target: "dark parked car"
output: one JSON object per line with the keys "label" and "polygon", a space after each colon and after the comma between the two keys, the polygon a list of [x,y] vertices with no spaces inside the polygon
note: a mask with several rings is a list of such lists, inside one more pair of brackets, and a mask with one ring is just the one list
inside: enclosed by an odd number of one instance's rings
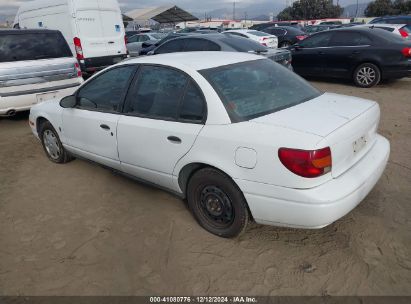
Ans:
{"label": "dark parked car", "polygon": [[278,43],[279,47],[287,47],[296,43],[308,37],[306,33],[303,31],[297,28],[289,26],[278,26],[274,27],[271,27],[263,29],[262,31],[278,37]]}
{"label": "dark parked car", "polygon": [[315,76],[345,78],[352,79],[357,86],[364,87],[371,87],[378,84],[381,79],[393,79],[411,76],[411,42],[406,42],[399,36],[384,30],[376,28],[353,27],[332,30],[315,34],[290,48],[293,55],[293,66],[296,73],[306,76]]}
{"label": "dark parked car", "polygon": [[157,47],[170,40],[175,38],[184,36],[190,33],[183,33],[177,32],[179,33],[171,33],[167,35],[167,36],[156,42],[149,41],[145,42],[142,44],[142,48],[140,51],[139,55],[148,55],[149,52],[154,51]]}
{"label": "dark parked car", "polygon": [[314,25],[306,26],[304,29],[305,33],[311,35],[315,33],[324,31],[340,27],[337,25],[324,25],[320,24],[322,25]]}
{"label": "dark parked car", "polygon": [[304,28],[297,22],[286,22],[282,21],[284,22],[270,22],[253,25],[253,26],[249,28],[253,30],[263,31],[263,29],[264,29],[276,26],[281,26],[281,27],[285,26],[292,27],[302,30]]}
{"label": "dark parked car", "polygon": [[411,15],[407,15],[409,16],[394,16],[378,17],[374,19],[370,22],[368,23],[375,24],[406,24],[409,30],[411,30]]}
{"label": "dark parked car", "polygon": [[259,54],[271,59],[285,66],[290,69],[292,69],[291,62],[291,53],[289,50],[281,49],[270,49],[260,44],[249,39],[230,35],[231,34],[210,34],[204,35],[188,35],[170,40],[162,44],[154,50],[154,54],[159,54],[179,52],[206,51],[244,52]]}

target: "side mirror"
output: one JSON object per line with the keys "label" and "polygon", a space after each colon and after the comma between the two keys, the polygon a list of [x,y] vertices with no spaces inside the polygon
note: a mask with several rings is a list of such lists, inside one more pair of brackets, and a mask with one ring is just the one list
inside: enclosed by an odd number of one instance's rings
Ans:
{"label": "side mirror", "polygon": [[74,108],[76,106],[77,100],[75,95],[69,95],[71,96],[64,97],[60,102],[60,106],[63,108]]}
{"label": "side mirror", "polygon": [[150,51],[146,54],[149,55],[155,55],[155,54],[154,50]]}

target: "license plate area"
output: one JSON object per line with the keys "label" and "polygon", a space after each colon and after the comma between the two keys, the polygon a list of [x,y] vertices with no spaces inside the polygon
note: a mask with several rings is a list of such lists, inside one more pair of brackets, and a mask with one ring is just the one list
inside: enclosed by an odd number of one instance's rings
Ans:
{"label": "license plate area", "polygon": [[367,144],[368,141],[367,136],[363,135],[365,136],[360,137],[360,138],[353,142],[353,150],[354,154],[357,154],[362,151]]}
{"label": "license plate area", "polygon": [[56,92],[50,92],[36,95],[37,103],[39,103],[47,100],[54,99],[57,97],[58,91],[54,91]]}

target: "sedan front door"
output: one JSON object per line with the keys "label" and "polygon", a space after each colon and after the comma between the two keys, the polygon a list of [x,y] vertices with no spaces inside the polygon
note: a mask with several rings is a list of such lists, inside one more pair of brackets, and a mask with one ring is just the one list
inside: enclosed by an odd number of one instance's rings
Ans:
{"label": "sedan front door", "polygon": [[206,106],[202,92],[190,77],[184,73],[174,69],[158,66],[151,66],[147,65],[140,68],[137,79],[133,83],[126,100],[124,115],[120,119],[118,125],[118,147],[122,170],[125,172],[144,180],[172,190],[177,190],[173,185],[173,171],[178,161],[190,150],[203,126]]}
{"label": "sedan front door", "polygon": [[313,35],[300,42],[292,47],[292,65],[295,72],[301,75],[314,76],[321,76],[324,70],[325,66],[325,61],[324,52],[327,50],[331,35],[329,32],[325,32]]}
{"label": "sedan front door", "polygon": [[64,109],[62,119],[62,129],[64,140],[68,150],[75,154],[119,170],[120,165],[117,147],[117,126],[121,111],[124,97],[136,68],[137,67],[129,65],[117,67],[107,71],[93,79],[80,88],[76,94],[77,104],[75,108]]}

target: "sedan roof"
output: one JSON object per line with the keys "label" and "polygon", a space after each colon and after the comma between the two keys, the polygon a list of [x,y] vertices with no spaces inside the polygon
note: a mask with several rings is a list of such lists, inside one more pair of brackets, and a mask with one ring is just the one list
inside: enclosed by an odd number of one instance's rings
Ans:
{"label": "sedan roof", "polygon": [[218,51],[216,52],[195,52],[173,53],[149,56],[123,61],[122,64],[139,63],[145,63],[165,65],[176,67],[187,67],[197,71],[222,66],[265,58],[257,55],[239,52],[224,52]]}

